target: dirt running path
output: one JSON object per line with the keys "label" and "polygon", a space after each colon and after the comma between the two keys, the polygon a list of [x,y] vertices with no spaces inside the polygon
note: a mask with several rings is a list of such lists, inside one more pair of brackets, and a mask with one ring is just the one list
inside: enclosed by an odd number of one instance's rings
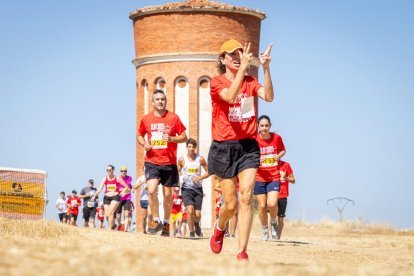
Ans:
{"label": "dirt running path", "polygon": [[[317,274],[330,275],[414,275],[414,232],[375,234],[348,233],[324,226],[295,226],[289,223],[285,229],[284,240],[264,242],[260,240],[260,229],[254,227],[248,251],[251,260],[247,265],[236,262],[237,238],[225,238],[223,252],[219,255],[212,254],[209,248],[208,238],[198,239],[166,238],[141,234],[114,232],[103,230],[74,228],[49,222],[47,230],[35,223],[29,234],[22,229],[13,231],[13,226],[1,228],[0,259],[0,275],[55,275],[63,272],[80,275],[173,275],[274,275],[281,272],[291,275]],[[209,235],[210,231],[205,231],[205,236]]]}

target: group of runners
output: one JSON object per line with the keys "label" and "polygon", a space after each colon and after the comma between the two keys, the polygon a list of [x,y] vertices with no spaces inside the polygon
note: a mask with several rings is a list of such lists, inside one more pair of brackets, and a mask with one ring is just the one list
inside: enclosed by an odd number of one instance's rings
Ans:
{"label": "group of runners", "polygon": [[[58,211],[59,219],[62,223],[67,223],[71,225],[77,226],[77,221],[80,210],[82,213],[84,227],[96,227],[95,223],[97,218],[99,228],[104,228],[104,219],[106,218],[109,229],[128,231],[131,226],[131,218],[133,213],[134,205],[131,197],[132,181],[132,177],[127,174],[127,166],[121,166],[119,176],[114,175],[115,166],[111,165],[107,165],[107,175],[101,182],[98,188],[94,187],[94,180],[89,178],[87,186],[81,189],[79,196],[76,190],[72,190],[71,195],[66,197],[65,192],[62,191],[55,205]],[[105,194],[102,201],[99,201],[99,194],[105,186]],[[121,221],[122,215],[124,216],[123,223]]]}
{"label": "group of runners", "polygon": [[[122,197],[130,193],[131,189],[136,189],[145,183],[148,194],[148,205],[151,215],[146,228],[148,233],[154,235],[161,231],[161,236],[170,236],[170,223],[175,234],[181,232],[175,223],[179,220],[180,206],[184,202],[190,236],[202,236],[200,225],[202,198],[203,200],[202,180],[213,175],[217,183],[216,189],[221,195],[220,206],[210,239],[210,249],[217,254],[221,252],[226,234],[226,226],[231,219],[238,218],[238,251],[236,256],[238,260],[249,260],[247,250],[253,219],[253,193],[257,197],[263,239],[268,241],[270,233],[273,239],[280,238],[283,227],[283,219],[287,201],[288,183],[295,183],[292,170],[287,162],[281,160],[286,152],[282,139],[278,134],[270,132],[271,123],[268,116],[257,117],[257,97],[267,102],[272,102],[274,97],[273,86],[270,73],[271,45],[256,59],[251,52],[251,43],[242,44],[236,40],[232,39],[224,42],[220,50],[218,65],[220,75],[211,79],[210,90],[212,105],[212,140],[207,161],[196,153],[197,142],[193,139],[187,139],[186,128],[176,114],[166,109],[167,99],[164,90],[156,89],[152,95],[153,111],[143,116],[140,121],[137,136],[137,143],[145,149],[144,174],[132,187],[122,176],[117,177],[113,175],[114,166],[108,166],[107,170],[108,174],[94,193],[80,193],[84,200],[90,197],[90,202],[95,200],[105,186],[104,211],[111,228],[115,227],[113,212],[121,205]],[[264,84],[262,85],[248,73],[250,66],[255,62],[261,64],[264,71]],[[159,217],[158,187],[160,183],[162,187],[164,218]],[[188,153],[177,160],[177,147],[178,143],[186,143]],[[229,235],[234,237],[235,223],[232,223]],[[182,184],[178,179],[182,173]]]}

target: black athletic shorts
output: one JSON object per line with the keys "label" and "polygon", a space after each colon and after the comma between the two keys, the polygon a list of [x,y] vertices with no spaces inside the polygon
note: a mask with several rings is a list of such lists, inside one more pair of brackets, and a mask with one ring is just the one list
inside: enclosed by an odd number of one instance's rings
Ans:
{"label": "black athletic shorts", "polygon": [[278,201],[278,217],[285,217],[285,214],[287,206],[287,198],[279,198]]}
{"label": "black athletic shorts", "polygon": [[119,195],[112,196],[108,197],[110,196],[104,196],[104,205],[110,205],[111,201],[116,201],[120,202],[120,195],[118,194]]}
{"label": "black athletic shorts", "polygon": [[121,200],[120,203],[117,208],[116,211],[117,214],[121,214],[122,213],[122,209],[127,210],[125,211],[130,211],[131,209],[131,200]]}
{"label": "black athletic shorts", "polygon": [[255,139],[243,139],[239,140],[231,140],[219,142],[220,141],[213,141],[210,148],[208,158],[208,169],[210,174],[213,174],[221,178],[227,179],[235,177],[242,171],[249,168],[258,168],[260,164],[260,149],[258,143]]}
{"label": "black athletic shorts", "polygon": [[202,209],[203,195],[203,190],[201,189],[192,189],[182,188],[182,193],[184,205],[186,207],[190,205],[194,205],[194,209],[196,210],[200,210]]}
{"label": "black athletic shorts", "polygon": [[59,218],[60,222],[63,222],[63,219],[67,220],[68,217],[66,213],[59,213],[58,216],[59,214]]}
{"label": "black athletic shorts", "polygon": [[70,218],[68,219],[74,218],[74,221],[78,221],[77,220],[78,215],[76,214],[71,214],[73,213],[69,214],[68,218]]}
{"label": "black athletic shorts", "polygon": [[96,208],[94,207],[91,208],[87,207],[83,207],[83,219],[87,221],[91,218],[94,219],[95,219],[96,212]]}
{"label": "black athletic shorts", "polygon": [[147,181],[154,178],[159,179],[159,183],[167,187],[178,187],[179,185],[179,178],[178,169],[176,164],[170,165],[157,165],[152,163],[146,162],[144,163],[145,169],[145,176]]}

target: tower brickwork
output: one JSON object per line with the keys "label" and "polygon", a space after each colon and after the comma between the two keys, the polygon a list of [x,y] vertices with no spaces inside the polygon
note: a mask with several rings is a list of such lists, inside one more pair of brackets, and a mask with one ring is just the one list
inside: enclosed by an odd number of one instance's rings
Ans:
{"label": "tower brickwork", "polygon": [[[142,116],[152,111],[151,100],[152,93],[156,88],[163,89],[167,96],[167,109],[179,115],[187,130],[187,136],[195,139],[198,143],[198,152],[206,158],[211,141],[211,102],[209,92],[209,83],[211,78],[217,75],[218,50],[224,41],[233,38],[243,42],[252,42],[252,53],[258,57],[261,21],[265,18],[264,13],[253,9],[202,0],[187,1],[143,8],[130,13],[130,17],[133,22],[135,47],[135,58],[133,62],[136,68],[136,125],[137,129]],[[214,190],[210,178],[202,183],[206,195],[203,205],[202,227],[208,227],[214,219]],[[136,149],[136,166],[137,176],[143,173],[144,150],[138,143]],[[178,148],[178,156],[182,156],[185,152],[185,144],[180,144]],[[142,220],[137,209],[137,230],[142,226]],[[249,73],[257,77],[257,69],[255,68]]]}

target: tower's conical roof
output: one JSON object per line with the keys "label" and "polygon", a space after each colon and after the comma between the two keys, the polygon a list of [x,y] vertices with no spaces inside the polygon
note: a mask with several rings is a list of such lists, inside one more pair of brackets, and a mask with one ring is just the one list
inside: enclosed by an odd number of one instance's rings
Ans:
{"label": "tower's conical roof", "polygon": [[129,17],[133,20],[141,16],[146,15],[157,13],[163,13],[193,11],[200,12],[205,11],[228,12],[233,12],[238,13],[249,14],[257,17],[263,20],[266,16],[264,12],[257,10],[245,7],[236,6],[228,4],[206,0],[185,0],[187,1],[168,3],[163,5],[153,6],[149,6],[142,8],[136,10],[130,13]]}

